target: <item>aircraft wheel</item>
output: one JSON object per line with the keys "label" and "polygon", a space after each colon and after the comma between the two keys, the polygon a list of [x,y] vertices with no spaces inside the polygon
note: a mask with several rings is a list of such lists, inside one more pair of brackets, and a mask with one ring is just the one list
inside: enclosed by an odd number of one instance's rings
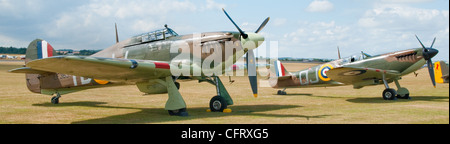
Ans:
{"label": "aircraft wheel", "polygon": [[188,111],[187,113],[186,108],[181,108],[183,109],[173,110],[168,110],[169,115],[172,116],[188,116]]}
{"label": "aircraft wheel", "polygon": [[393,89],[388,88],[390,89],[385,89],[382,94],[384,100],[395,100],[396,98],[397,92]]}
{"label": "aircraft wheel", "polygon": [[210,108],[212,112],[223,112],[223,110],[227,108],[227,103],[223,97],[219,96],[214,96],[210,101]]}
{"label": "aircraft wheel", "polygon": [[277,91],[277,95],[286,95],[287,93],[285,91],[279,90]]}
{"label": "aircraft wheel", "polygon": [[55,96],[51,98],[51,103],[56,104],[60,103],[59,102],[59,97],[57,96]]}

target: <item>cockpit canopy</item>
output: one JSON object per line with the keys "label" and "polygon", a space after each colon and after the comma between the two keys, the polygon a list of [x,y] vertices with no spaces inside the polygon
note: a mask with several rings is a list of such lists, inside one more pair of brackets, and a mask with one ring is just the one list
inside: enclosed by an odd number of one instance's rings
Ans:
{"label": "cockpit canopy", "polygon": [[354,62],[366,59],[373,56],[368,55],[368,54],[361,51],[361,53],[352,54],[351,56],[342,58],[342,64],[345,64]]}
{"label": "cockpit canopy", "polygon": [[153,31],[146,33],[145,33],[135,36],[136,39],[142,43],[144,42],[148,42],[162,40],[169,39],[167,38],[178,36],[178,34],[170,28],[167,27],[167,25],[165,25],[165,28]]}

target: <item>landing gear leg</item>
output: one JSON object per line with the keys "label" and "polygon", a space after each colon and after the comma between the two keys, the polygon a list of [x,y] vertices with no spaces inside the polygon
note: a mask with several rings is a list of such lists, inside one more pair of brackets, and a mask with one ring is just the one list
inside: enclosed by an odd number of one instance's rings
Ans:
{"label": "landing gear leg", "polygon": [[383,78],[382,80],[384,84],[386,89],[383,91],[382,96],[384,100],[396,100],[397,98],[396,99],[397,92],[393,89],[389,88],[388,82],[387,82],[385,78],[385,74],[383,72],[382,76]]}
{"label": "landing gear leg", "polygon": [[186,104],[179,91],[172,77],[166,77],[165,81],[166,81],[168,93],[169,98],[168,99],[165,105],[165,110],[168,110],[169,115],[174,116],[172,115],[181,116],[188,116],[188,112],[186,110]]}
{"label": "landing gear leg", "polygon": [[394,81],[397,87],[398,88],[396,97],[400,99],[411,99],[409,95],[409,93],[408,89],[401,87],[397,79],[395,80]]}
{"label": "landing gear leg", "polygon": [[211,98],[209,106],[211,106],[210,107],[209,111],[214,112],[231,112],[231,109],[227,109],[228,104],[229,105],[233,105],[233,101],[223,84],[219,77],[215,76],[214,77],[206,78],[205,80],[201,80],[198,82],[202,82],[205,81],[216,86],[217,95]]}
{"label": "landing gear leg", "polygon": [[286,95],[287,94],[285,90],[287,89],[285,87],[283,90],[279,90],[277,91],[277,95]]}
{"label": "landing gear leg", "polygon": [[59,104],[59,98],[62,96],[58,93],[55,94],[57,95],[51,98],[51,103],[55,104]]}

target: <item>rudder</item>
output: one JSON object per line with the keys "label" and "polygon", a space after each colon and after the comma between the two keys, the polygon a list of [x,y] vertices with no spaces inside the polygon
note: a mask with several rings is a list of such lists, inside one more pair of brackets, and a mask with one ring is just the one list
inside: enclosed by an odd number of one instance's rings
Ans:
{"label": "rudder", "polygon": [[35,39],[34,41],[30,42],[30,43],[26,51],[26,56],[25,63],[27,63],[32,60],[45,58],[49,57],[54,56],[56,55],[56,51],[54,49],[47,41],[40,39]]}
{"label": "rudder", "polygon": [[270,77],[280,77],[289,76],[291,75],[290,72],[288,72],[281,62],[279,60],[276,60],[272,61],[272,63],[273,66],[270,70],[272,76]]}
{"label": "rudder", "polygon": [[269,85],[274,88],[278,88],[278,84],[280,81],[284,81],[288,79],[292,79],[292,74],[286,70],[286,69],[282,63],[278,60],[271,60],[270,74],[269,77]]}
{"label": "rudder", "polygon": [[[435,62],[434,65],[435,81],[438,83],[448,83],[448,74],[449,70],[447,64],[444,63],[446,62],[440,61],[439,62]],[[447,77],[445,80],[444,77]]]}

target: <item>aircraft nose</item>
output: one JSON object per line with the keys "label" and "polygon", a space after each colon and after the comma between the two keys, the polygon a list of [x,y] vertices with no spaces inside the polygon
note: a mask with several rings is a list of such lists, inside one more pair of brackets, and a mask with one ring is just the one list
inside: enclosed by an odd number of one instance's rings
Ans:
{"label": "aircraft nose", "polygon": [[432,58],[436,55],[437,55],[439,51],[437,49],[431,48],[426,48],[426,51],[424,53],[424,58],[427,60]]}
{"label": "aircraft nose", "polygon": [[440,52],[436,49],[432,48],[430,48],[428,52],[430,57],[431,58],[435,56],[436,55],[438,54],[436,53]]}
{"label": "aircraft nose", "polygon": [[265,39],[262,35],[255,33],[247,33],[248,37],[245,39],[241,37],[241,40],[245,49],[246,47],[248,50],[252,50],[258,48],[256,47],[260,47],[258,46],[263,43]]}

